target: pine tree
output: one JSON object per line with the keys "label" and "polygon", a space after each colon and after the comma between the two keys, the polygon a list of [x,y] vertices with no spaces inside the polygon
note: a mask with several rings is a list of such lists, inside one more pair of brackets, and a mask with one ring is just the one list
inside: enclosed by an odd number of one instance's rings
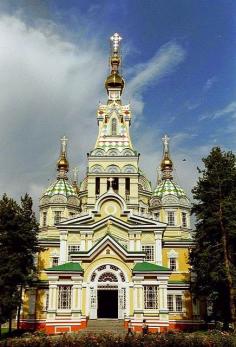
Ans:
{"label": "pine tree", "polygon": [[195,239],[196,245],[192,251],[190,257],[190,262],[195,279],[192,284],[192,290],[195,296],[213,304],[213,319],[224,321],[224,328],[227,329],[230,321],[235,323],[235,308],[234,293],[236,274],[236,156],[231,152],[224,152],[218,147],[213,148],[208,157],[202,159],[205,166],[204,170],[198,170],[201,175],[196,186],[193,190],[193,196],[196,202],[194,203],[192,212],[196,215],[196,230]]}
{"label": "pine tree", "polygon": [[0,201],[0,243],[1,247],[0,268],[0,305],[1,319],[0,324],[7,320],[11,321],[12,314],[21,303],[21,288],[30,282],[34,268],[34,255],[38,250],[38,244],[37,240],[38,226],[34,213],[32,210],[32,200],[27,194],[21,198],[21,202],[19,206],[13,199],[8,198],[5,193]]}

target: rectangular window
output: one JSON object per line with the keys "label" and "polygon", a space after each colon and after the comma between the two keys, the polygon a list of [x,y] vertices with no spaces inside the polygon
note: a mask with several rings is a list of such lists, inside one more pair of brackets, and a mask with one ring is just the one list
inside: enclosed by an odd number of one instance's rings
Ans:
{"label": "rectangular window", "polygon": [[45,290],[45,292],[44,305],[43,310],[46,311],[48,310],[49,300],[49,291],[47,290]]}
{"label": "rectangular window", "polygon": [[125,187],[126,195],[130,195],[130,178],[126,177],[125,180]]}
{"label": "rectangular window", "polygon": [[146,253],[146,255],[145,260],[150,261],[154,261],[154,246],[148,245],[143,245],[142,247],[142,251]]}
{"label": "rectangular window", "polygon": [[47,223],[47,212],[43,212],[43,219],[42,226],[45,227],[46,227]]}
{"label": "rectangular window", "polygon": [[58,266],[59,260],[59,258],[57,257],[53,257],[52,260],[52,268],[54,266]]}
{"label": "rectangular window", "polygon": [[182,226],[186,228],[187,226],[187,214],[184,212],[182,212]]}
{"label": "rectangular window", "polygon": [[70,253],[79,252],[80,248],[80,245],[68,245],[68,253]]}
{"label": "rectangular window", "polygon": [[174,303],[173,298],[174,300],[173,295],[169,295],[167,296],[168,310],[171,312],[175,311],[174,310]]}
{"label": "rectangular window", "polygon": [[100,177],[96,177],[95,182],[95,193],[96,195],[100,195]]}
{"label": "rectangular window", "polygon": [[144,308],[147,309],[158,309],[158,297],[157,286],[144,286]]}
{"label": "rectangular window", "polygon": [[58,309],[71,309],[71,295],[72,287],[70,286],[59,286],[58,289]]}
{"label": "rectangular window", "polygon": [[182,297],[181,295],[177,295],[175,296],[176,300],[176,312],[182,312]]}
{"label": "rectangular window", "polygon": [[175,215],[174,211],[169,211],[167,212],[168,220],[168,225],[170,226],[174,226],[175,224]]}
{"label": "rectangular window", "polygon": [[183,308],[182,297],[182,295],[180,295],[168,294],[167,298],[168,308],[170,312],[182,312]]}
{"label": "rectangular window", "polygon": [[60,223],[61,219],[61,211],[55,211],[54,216],[54,224],[56,224]]}
{"label": "rectangular window", "polygon": [[169,266],[172,271],[176,271],[177,268],[176,263],[176,258],[170,258],[169,261],[170,265]]}

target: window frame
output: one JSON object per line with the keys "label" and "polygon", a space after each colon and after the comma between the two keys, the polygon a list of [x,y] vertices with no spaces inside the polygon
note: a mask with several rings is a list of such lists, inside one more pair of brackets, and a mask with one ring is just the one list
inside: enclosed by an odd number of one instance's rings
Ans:
{"label": "window frame", "polygon": [[72,306],[72,285],[66,285],[60,284],[59,286],[58,284],[57,301],[57,310],[61,311],[70,310],[71,310]]}
{"label": "window frame", "polygon": [[144,290],[144,309],[147,310],[158,310],[159,306],[159,301],[158,303],[159,297],[158,293],[159,289],[157,285],[145,285],[143,286]]}
{"label": "window frame", "polygon": [[61,222],[62,216],[62,211],[54,211],[54,225],[59,224]]}
{"label": "window frame", "polygon": [[[175,211],[171,210],[167,211],[167,222],[168,226],[176,226],[176,215]],[[173,215],[172,217],[174,218],[170,218],[170,214],[174,214]]]}
{"label": "window frame", "polygon": [[[169,312],[169,313],[174,314],[179,313],[183,313],[184,311],[183,304],[184,300],[183,293],[175,292],[170,292],[168,293],[167,294],[167,305]],[[173,305],[173,309],[171,309],[169,304],[170,302],[171,300]],[[180,299],[179,303],[177,303],[177,299],[178,300]],[[170,301],[170,297],[172,298]]]}

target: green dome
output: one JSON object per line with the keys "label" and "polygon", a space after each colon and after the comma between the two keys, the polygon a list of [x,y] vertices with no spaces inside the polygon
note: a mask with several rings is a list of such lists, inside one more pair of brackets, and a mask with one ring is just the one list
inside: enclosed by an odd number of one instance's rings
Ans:
{"label": "green dome", "polygon": [[62,179],[59,179],[46,189],[46,190],[43,195],[43,196],[47,196],[51,197],[58,194],[64,195],[66,197],[73,196],[77,196],[77,195],[74,189],[70,183],[66,180],[61,178]]}
{"label": "green dome", "polygon": [[156,187],[153,193],[153,196],[160,198],[160,199],[167,195],[173,195],[179,198],[185,197],[186,199],[187,197],[183,189],[176,184],[173,180],[169,179],[165,179]]}

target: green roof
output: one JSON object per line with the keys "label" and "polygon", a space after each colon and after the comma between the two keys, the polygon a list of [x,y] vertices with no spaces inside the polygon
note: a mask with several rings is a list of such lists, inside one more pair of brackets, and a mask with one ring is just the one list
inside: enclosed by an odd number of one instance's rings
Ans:
{"label": "green roof", "polygon": [[161,199],[163,196],[168,195],[174,195],[179,198],[183,198],[182,197],[186,198],[186,195],[183,189],[176,184],[172,179],[163,179],[165,180],[161,181],[155,189],[153,193],[153,196],[155,196]]}
{"label": "green roof", "polygon": [[146,272],[146,271],[150,272],[165,271],[170,271],[170,269],[169,268],[154,264],[146,262],[142,262],[140,263],[136,263],[133,269],[133,271]]}
{"label": "green roof", "polygon": [[169,280],[168,283],[171,284],[188,284],[191,282],[185,281],[178,280],[180,281],[174,280]]}
{"label": "green roof", "polygon": [[48,188],[46,190],[43,194],[43,196],[47,196],[51,197],[58,194],[64,195],[66,197],[73,196],[77,196],[77,195],[73,187],[66,179],[61,178],[56,181]]}
{"label": "green roof", "polygon": [[47,271],[53,271],[70,272],[83,272],[83,270],[80,264],[78,263],[73,262],[69,262],[69,263],[62,264],[60,265],[45,269]]}

